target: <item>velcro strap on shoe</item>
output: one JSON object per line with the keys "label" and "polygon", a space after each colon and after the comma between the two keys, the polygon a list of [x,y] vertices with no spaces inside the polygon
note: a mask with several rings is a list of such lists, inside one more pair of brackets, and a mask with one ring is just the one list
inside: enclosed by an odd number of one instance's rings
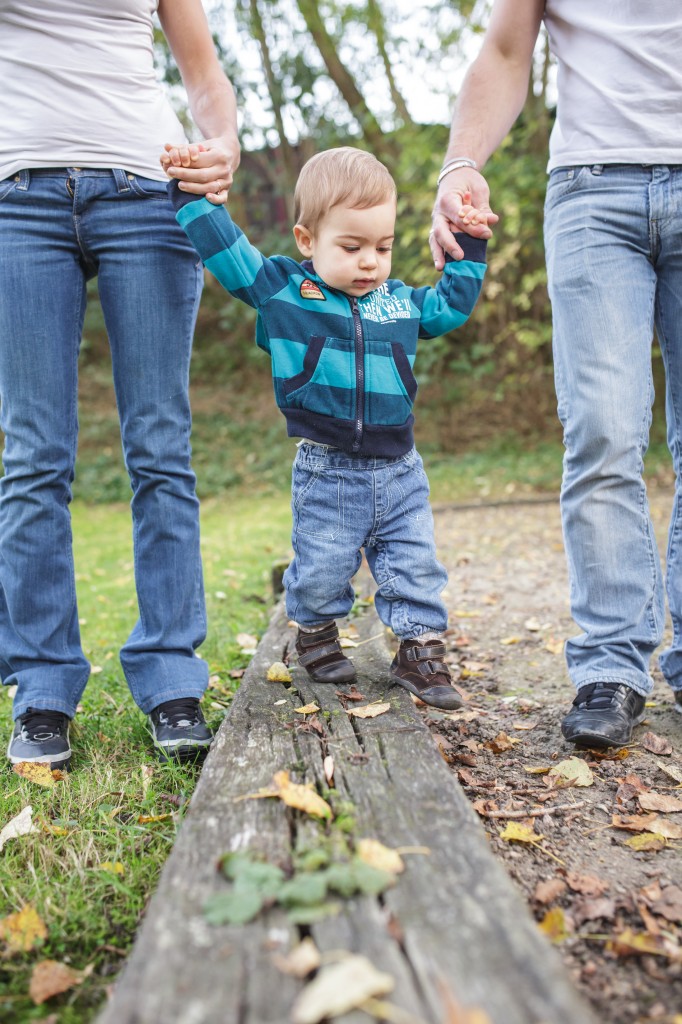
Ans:
{"label": "velcro strap on shoe", "polygon": [[445,644],[439,643],[427,646],[416,646],[408,648],[405,653],[408,660],[413,661],[441,660],[446,654]]}
{"label": "velcro strap on shoe", "polygon": [[322,659],[332,655],[341,653],[341,647],[337,640],[334,642],[317,647],[313,650],[307,651],[298,656],[299,664],[305,667],[310,664],[314,664]]}
{"label": "velcro strap on shoe", "polygon": [[316,647],[327,642],[338,640],[338,630],[335,621],[328,626],[322,629],[309,632],[299,631],[296,642],[298,646],[305,647]]}

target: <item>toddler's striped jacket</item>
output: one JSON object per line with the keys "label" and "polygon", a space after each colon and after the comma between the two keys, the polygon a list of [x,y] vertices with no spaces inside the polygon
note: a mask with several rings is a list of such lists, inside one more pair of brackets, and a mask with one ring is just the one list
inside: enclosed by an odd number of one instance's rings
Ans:
{"label": "toddler's striped jacket", "polygon": [[418,387],[412,370],[419,338],[433,338],[457,328],[467,320],[479,295],[485,270],[485,242],[463,234],[456,237],[466,256],[462,261],[449,261],[436,287],[413,288],[393,278],[360,299],[328,287],[308,260],[301,263],[281,255],[265,258],[248,240],[223,207],[181,192],[173,181],[168,188],[177,210],[177,218],[208,268],[233,296],[258,309],[256,341],[271,356],[276,401],[286,418],[289,435],[308,438],[361,456],[394,457],[408,452],[413,444],[413,404]]}

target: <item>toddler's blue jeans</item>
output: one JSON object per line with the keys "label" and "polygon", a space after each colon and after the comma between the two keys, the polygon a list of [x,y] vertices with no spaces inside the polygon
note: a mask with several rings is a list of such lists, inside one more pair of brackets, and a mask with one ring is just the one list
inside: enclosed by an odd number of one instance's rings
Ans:
{"label": "toddler's blue jeans", "polygon": [[355,597],[351,582],[360,565],[363,551],[378,587],[374,601],[379,618],[401,639],[413,639],[427,632],[443,632],[447,626],[447,613],[440,595],[447,583],[447,574],[436,558],[432,512],[428,501],[429,487],[422,461],[415,448],[399,458],[354,457],[336,449],[304,442],[299,447],[293,468],[292,497],[294,559],[284,574],[287,615],[303,626],[313,626],[348,615]]}

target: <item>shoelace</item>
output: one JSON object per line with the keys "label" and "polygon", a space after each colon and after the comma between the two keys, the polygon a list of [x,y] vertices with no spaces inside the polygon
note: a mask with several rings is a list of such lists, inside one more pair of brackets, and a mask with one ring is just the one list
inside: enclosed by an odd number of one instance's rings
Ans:
{"label": "shoelace", "polygon": [[574,706],[583,708],[589,710],[604,710],[611,706],[615,697],[622,684],[614,682],[598,682],[582,687],[573,702]]}
{"label": "shoelace", "polygon": [[162,713],[165,717],[168,724],[174,728],[183,726],[185,727],[198,724],[199,720],[198,711],[199,706],[197,698],[180,698],[173,701],[173,706],[169,708],[167,707],[162,709]]}
{"label": "shoelace", "polygon": [[22,718],[21,731],[30,741],[39,738],[44,740],[49,738],[63,730],[65,717],[62,713],[46,710],[29,708]]}

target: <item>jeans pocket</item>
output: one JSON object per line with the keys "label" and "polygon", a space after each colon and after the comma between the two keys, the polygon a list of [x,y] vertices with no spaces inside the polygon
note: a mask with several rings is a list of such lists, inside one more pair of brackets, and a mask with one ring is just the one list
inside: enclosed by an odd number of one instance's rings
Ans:
{"label": "jeans pocket", "polygon": [[128,174],[127,179],[134,194],[140,198],[162,200],[168,199],[167,182],[149,178],[138,175]]}
{"label": "jeans pocket", "polygon": [[557,201],[578,191],[585,185],[590,169],[589,164],[580,166],[557,168],[553,169],[550,173],[547,185],[546,198],[547,204]]}
{"label": "jeans pocket", "polygon": [[18,175],[14,176],[11,176],[0,181],[0,202],[4,199],[14,190],[15,190],[20,180]]}
{"label": "jeans pocket", "polygon": [[335,470],[316,470],[303,467],[295,461],[292,478],[292,510],[294,535],[304,535],[321,540],[334,540],[340,533],[343,522],[343,475]]}

